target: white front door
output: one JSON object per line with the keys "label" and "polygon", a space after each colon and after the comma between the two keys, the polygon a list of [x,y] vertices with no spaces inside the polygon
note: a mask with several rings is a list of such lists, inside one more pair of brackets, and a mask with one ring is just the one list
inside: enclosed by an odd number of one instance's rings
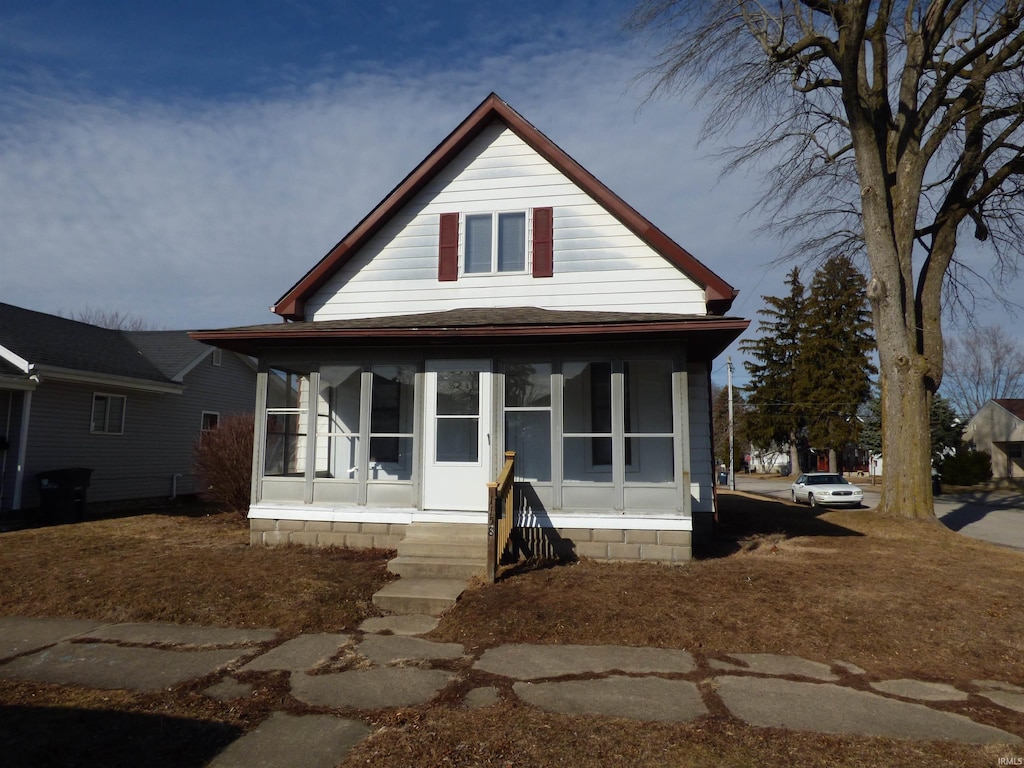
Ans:
{"label": "white front door", "polygon": [[428,361],[426,365],[423,494],[423,508],[436,510],[487,511],[487,484],[491,479],[491,374],[489,361]]}

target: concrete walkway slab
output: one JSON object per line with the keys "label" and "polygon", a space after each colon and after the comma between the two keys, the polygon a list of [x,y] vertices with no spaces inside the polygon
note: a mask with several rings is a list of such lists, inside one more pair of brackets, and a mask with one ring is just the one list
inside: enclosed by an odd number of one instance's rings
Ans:
{"label": "concrete walkway slab", "polygon": [[638,674],[690,673],[696,669],[692,654],[682,650],[616,646],[540,645],[515,644],[488,649],[474,666],[476,669],[520,680],[533,680],[578,674],[611,672],[615,671]]}
{"label": "concrete walkway slab", "polygon": [[512,687],[515,694],[526,703],[546,711],[574,715],[599,715],[649,721],[686,722],[708,713],[697,686],[692,682],[651,677],[612,676],[603,679],[536,683],[518,682]]}
{"label": "concrete walkway slab", "polygon": [[0,667],[0,678],[28,680],[61,684],[81,685],[100,689],[125,689],[145,691],[159,691],[179,683],[209,674],[240,658],[245,652],[240,650],[176,651],[141,648],[125,648],[105,643],[61,643],[50,648],[18,658]]}
{"label": "concrete walkway slab", "polygon": [[226,702],[247,697],[251,695],[254,690],[254,686],[249,683],[243,683],[231,678],[227,678],[207,689],[203,693],[208,696],[217,700]]}
{"label": "concrete walkway slab", "polygon": [[356,651],[374,664],[385,665],[404,660],[417,659],[427,660],[438,659],[457,659],[464,655],[464,646],[454,643],[437,643],[418,638],[401,636],[370,635],[357,645]]}
{"label": "concrete walkway slab", "polygon": [[729,654],[729,658],[741,662],[737,664],[722,660],[710,660],[709,665],[715,669],[729,671],[747,671],[770,676],[800,676],[822,681],[833,682],[839,679],[832,671],[828,664],[807,660],[797,656],[757,653],[759,654]]}
{"label": "concrete walkway slab", "polygon": [[351,635],[337,633],[322,633],[318,634],[301,635],[286,642],[259,656],[242,667],[241,671],[269,671],[274,670],[303,671],[312,669],[328,660],[338,653],[341,647],[351,640]]}
{"label": "concrete walkway slab", "polygon": [[401,614],[378,617],[372,617],[364,620],[359,627],[360,631],[368,633],[387,633],[396,635],[413,636],[425,634],[436,628],[440,621],[439,617],[420,614]]}
{"label": "concrete walkway slab", "polygon": [[996,728],[976,723],[963,715],[933,710],[921,704],[897,701],[867,692],[825,683],[810,683],[750,677],[724,676],[715,678],[716,690],[726,707],[737,717],[754,726],[780,728],[822,733],[863,735],[926,740],[947,740],[968,743],[1021,743],[1020,737]]}
{"label": "concrete walkway slab", "polygon": [[198,647],[221,646],[235,646],[267,642],[277,637],[279,631],[272,629],[243,629],[149,623],[123,623],[107,625],[86,635],[90,639],[146,645],[159,643],[163,644]]}
{"label": "concrete walkway slab", "polygon": [[993,703],[1003,707],[1020,713],[1024,713],[1024,693],[1014,693],[1006,691],[990,691],[979,694]]}
{"label": "concrete walkway slab", "polygon": [[426,703],[451,681],[449,672],[406,667],[381,667],[376,669],[354,670],[334,674],[310,675],[302,673],[293,673],[290,678],[292,696],[310,705],[342,709],[351,708],[372,710],[381,708],[413,706]]}
{"label": "concrete walkway slab", "polygon": [[921,681],[910,679],[898,679],[871,683],[871,687],[880,692],[901,697],[923,701],[964,701],[970,698],[968,694],[948,684]]}
{"label": "concrete walkway slab", "polygon": [[97,621],[9,616],[0,618],[0,659],[7,658],[51,645],[93,632],[105,624]]}
{"label": "concrete walkway slab", "polygon": [[229,746],[208,764],[208,768],[332,768],[342,762],[348,751],[372,731],[362,722],[325,715],[295,716],[278,712]]}

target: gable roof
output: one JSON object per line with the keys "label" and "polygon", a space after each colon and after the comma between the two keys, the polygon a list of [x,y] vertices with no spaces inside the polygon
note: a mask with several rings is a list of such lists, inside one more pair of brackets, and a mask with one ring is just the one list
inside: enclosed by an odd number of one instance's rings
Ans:
{"label": "gable roof", "polygon": [[176,392],[182,376],[192,362],[209,354],[212,349],[190,339],[185,331],[131,332],[109,329],[0,302],[0,356],[5,364],[0,371],[14,370],[24,377],[41,371],[46,377],[76,380],[105,381],[131,387]]}
{"label": "gable roof", "polygon": [[275,303],[271,310],[289,320],[305,320],[305,302],[408,202],[485,129],[496,121],[502,122],[530,147],[580,187],[632,232],[704,289],[708,311],[720,315],[728,311],[738,291],[685,250],[619,197],[495,94],[491,94],[353,229]]}
{"label": "gable roof", "polygon": [[129,341],[168,379],[180,382],[189,371],[213,352],[213,348],[191,339],[185,331],[133,331],[124,333]]}
{"label": "gable roof", "polygon": [[1020,420],[1024,422],[1024,399],[993,399],[992,402],[1006,410]]}

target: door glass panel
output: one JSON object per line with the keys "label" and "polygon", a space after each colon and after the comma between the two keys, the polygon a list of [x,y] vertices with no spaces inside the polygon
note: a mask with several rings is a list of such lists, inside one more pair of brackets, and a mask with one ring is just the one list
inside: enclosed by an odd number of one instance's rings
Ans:
{"label": "door glass panel", "polygon": [[436,461],[440,463],[477,463],[479,459],[478,418],[439,418],[437,422],[436,439]]}
{"label": "door glass panel", "polygon": [[479,416],[479,371],[442,371],[437,373],[437,416],[455,415],[466,416]]}

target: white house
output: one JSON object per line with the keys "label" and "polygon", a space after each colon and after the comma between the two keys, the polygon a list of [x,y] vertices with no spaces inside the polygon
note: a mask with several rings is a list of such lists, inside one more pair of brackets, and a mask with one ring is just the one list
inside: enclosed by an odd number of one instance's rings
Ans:
{"label": "white house", "polygon": [[1024,481],[1024,399],[991,399],[968,422],[963,437],[964,441],[972,443],[978,449],[988,452],[992,458],[993,479]]}
{"label": "white house", "polygon": [[259,358],[256,449],[250,517],[253,542],[394,547],[424,526],[446,524],[486,535],[489,486],[514,450],[514,547],[597,558],[672,561],[689,560],[694,536],[710,531],[715,510],[710,425],[711,361],[747,327],[749,321],[726,316],[737,291],[634,210],[493,93],[366,217],[275,303],[275,324],[194,332],[194,339]]}

